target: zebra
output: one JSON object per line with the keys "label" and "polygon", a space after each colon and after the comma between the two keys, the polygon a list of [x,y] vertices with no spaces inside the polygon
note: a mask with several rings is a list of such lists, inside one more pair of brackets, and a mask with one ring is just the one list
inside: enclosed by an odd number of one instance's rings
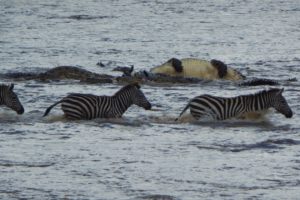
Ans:
{"label": "zebra", "polygon": [[72,93],[47,108],[43,116],[47,116],[51,109],[58,104],[62,103],[62,109],[65,115],[69,119],[88,119],[88,120],[96,118],[118,118],[122,117],[123,113],[133,104],[142,107],[146,110],[151,110],[151,105],[149,101],[148,101],[143,93],[140,89],[140,85],[138,83],[134,83],[125,86],[122,88],[112,96],[99,96],[91,94]]}
{"label": "zebra", "polygon": [[197,120],[205,116],[209,116],[213,119],[218,120],[223,120],[228,119],[234,117],[240,117],[246,113],[262,111],[266,110],[272,107],[282,114],[287,118],[290,118],[294,115],[286,100],[282,95],[284,88],[280,89],[276,88],[270,88],[272,89],[260,91],[255,94],[244,95],[228,98],[209,95],[204,95],[198,96],[190,100],[190,101],[180,114],[176,121],[177,121],[188,108],[190,108],[190,112],[193,117]]}
{"label": "zebra", "polygon": [[17,95],[13,90],[14,86],[14,84],[7,85],[1,84],[0,87],[0,105],[4,105],[15,111],[20,115],[24,113],[24,108],[19,100],[19,99]]}

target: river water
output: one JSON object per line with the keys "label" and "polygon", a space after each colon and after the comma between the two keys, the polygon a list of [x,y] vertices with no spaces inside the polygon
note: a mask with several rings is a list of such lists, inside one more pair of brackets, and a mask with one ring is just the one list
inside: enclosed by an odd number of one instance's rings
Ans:
{"label": "river water", "polygon": [[[112,69],[117,66],[134,65],[136,70],[147,70],[173,57],[181,58],[192,57],[204,59],[218,59],[239,70],[249,78],[272,78],[278,80],[297,78],[297,82],[282,82],[280,87],[285,87],[284,95],[294,112],[293,118],[289,119],[273,111],[263,119],[252,121],[197,122],[175,123],[176,118],[191,97],[206,93],[221,96],[232,96],[251,93],[268,88],[268,86],[240,87],[233,83],[220,81],[197,84],[149,86],[143,84],[142,89],[157,111],[146,111],[134,105],[119,120],[68,121],[62,118],[62,112],[58,107],[52,110],[49,117],[41,118],[47,107],[70,92],[91,93],[101,95],[111,95],[123,86],[115,84],[82,84],[75,80],[68,80],[48,82],[30,81],[15,81],[15,90],[25,108],[25,113],[20,116],[10,110],[1,107],[0,118],[0,199],[95,199],[112,200],[153,199],[157,200],[240,199],[299,199],[300,173],[299,103],[300,79],[300,5],[298,1],[290,0],[281,1],[275,0],[181,1],[177,0],[155,1],[125,0],[78,1],[1,0],[0,5],[0,73],[15,72],[40,72],[61,65],[74,65],[93,72],[117,75]],[[10,83],[14,80],[2,79],[2,83]],[[98,62],[104,63],[105,67],[96,66]]]}

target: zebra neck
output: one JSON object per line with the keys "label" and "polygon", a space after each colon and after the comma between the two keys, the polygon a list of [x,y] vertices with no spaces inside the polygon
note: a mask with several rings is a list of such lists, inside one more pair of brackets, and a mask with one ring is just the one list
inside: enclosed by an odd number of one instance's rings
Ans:
{"label": "zebra neck", "polygon": [[4,97],[2,96],[4,96],[0,91],[0,105],[4,105],[5,104],[4,101]]}
{"label": "zebra neck", "polygon": [[243,100],[247,112],[261,111],[270,108],[272,104],[270,96],[266,93],[261,93],[252,95],[241,96]]}
{"label": "zebra neck", "polygon": [[133,104],[132,99],[128,96],[124,94],[119,94],[121,95],[115,96],[114,101],[115,107],[118,108],[118,112],[119,110],[120,114],[122,114]]}
{"label": "zebra neck", "polygon": [[4,103],[4,99],[6,95],[7,86],[1,85],[0,86],[0,105],[3,105]]}

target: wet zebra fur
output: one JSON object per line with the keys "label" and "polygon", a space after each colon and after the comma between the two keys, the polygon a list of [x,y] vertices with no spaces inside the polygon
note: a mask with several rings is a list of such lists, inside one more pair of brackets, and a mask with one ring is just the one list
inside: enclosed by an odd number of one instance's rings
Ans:
{"label": "wet zebra fur", "polygon": [[13,91],[14,85],[15,84],[7,85],[1,84],[0,87],[0,105],[4,105],[17,112],[17,114],[23,114],[24,112],[24,108],[18,98],[17,94]]}
{"label": "wet zebra fur", "polygon": [[62,105],[62,109],[66,117],[70,119],[82,119],[105,118],[117,118],[121,117],[126,110],[133,104],[140,106],[147,110],[151,109],[151,105],[144,95],[142,91],[140,90],[140,86],[136,83],[125,86],[121,89],[112,96],[99,96],[91,94],[85,94],[73,93],[71,94],[47,108],[43,116],[47,116],[52,108],[61,103]]}
{"label": "wet zebra fur", "polygon": [[189,107],[190,109],[190,113],[195,119],[199,119],[205,116],[209,116],[216,120],[223,120],[235,117],[239,117],[246,113],[250,112],[254,112],[266,110],[272,107],[285,116],[285,117],[290,118],[294,115],[291,109],[285,99],[282,95],[284,89],[271,88],[273,89],[261,91],[255,94],[245,95],[230,98],[220,97],[209,95],[204,95],[198,96],[190,100],[188,104],[184,109],[176,120],[176,122]]}

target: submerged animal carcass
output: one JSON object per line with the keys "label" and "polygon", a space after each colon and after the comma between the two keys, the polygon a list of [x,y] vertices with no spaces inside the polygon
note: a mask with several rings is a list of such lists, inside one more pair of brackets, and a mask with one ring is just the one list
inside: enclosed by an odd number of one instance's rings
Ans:
{"label": "submerged animal carcass", "polygon": [[176,58],[172,58],[163,64],[155,67],[150,70],[151,73],[166,74],[171,76],[190,77],[199,78],[211,80],[220,79],[230,80],[235,81],[245,79],[245,77],[238,71],[228,66],[221,61],[212,59],[214,60],[208,61],[199,59],[191,58],[185,58],[180,60]]}

